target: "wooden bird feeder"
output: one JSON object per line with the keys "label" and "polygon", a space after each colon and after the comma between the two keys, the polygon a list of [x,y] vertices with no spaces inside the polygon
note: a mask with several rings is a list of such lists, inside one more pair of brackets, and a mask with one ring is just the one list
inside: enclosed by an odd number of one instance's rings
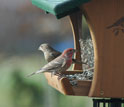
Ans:
{"label": "wooden bird feeder", "polygon": [[[32,0],[32,3],[38,7],[54,15],[58,18],[60,18],[68,15],[69,17],[73,32],[73,35],[75,47],[78,51],[78,52],[75,56],[76,59],[81,60],[81,57],[79,41],[79,36],[82,35],[82,14],[84,15],[87,21],[90,31],[93,42],[94,50],[94,76],[92,81],[78,81],[78,85],[76,86],[71,86],[68,79],[64,77],[59,80],[58,81],[58,76],[53,76],[52,78],[50,73],[45,73],[45,75],[50,85],[58,90],[62,93],[68,95],[74,95],[95,97],[99,97],[106,98],[104,97],[115,98],[123,98],[124,96],[124,84],[123,86],[124,80],[124,0]],[[82,65],[80,64],[75,64],[74,67],[74,71],[67,72],[63,72],[64,75],[83,72],[82,69]]]}

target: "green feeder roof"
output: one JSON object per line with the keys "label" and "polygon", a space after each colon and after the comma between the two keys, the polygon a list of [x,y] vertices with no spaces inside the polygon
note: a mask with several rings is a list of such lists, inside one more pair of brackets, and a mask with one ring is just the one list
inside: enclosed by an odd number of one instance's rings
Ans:
{"label": "green feeder roof", "polygon": [[32,4],[35,5],[40,8],[47,12],[48,12],[54,15],[58,18],[64,17],[65,16],[69,14],[79,10],[78,6],[80,6],[80,5],[89,1],[91,0],[32,0]]}

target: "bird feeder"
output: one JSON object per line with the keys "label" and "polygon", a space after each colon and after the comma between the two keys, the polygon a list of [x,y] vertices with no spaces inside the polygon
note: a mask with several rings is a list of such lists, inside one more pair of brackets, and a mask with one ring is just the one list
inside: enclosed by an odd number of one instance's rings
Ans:
{"label": "bird feeder", "polygon": [[[94,76],[92,81],[78,81],[78,85],[74,87],[70,85],[69,80],[65,77],[60,78],[62,79],[58,79],[58,76],[53,76],[52,78],[50,73],[45,73],[45,75],[50,85],[55,88],[62,93],[67,95],[82,96],[99,97],[106,98],[104,97],[115,98],[123,98],[124,96],[124,85],[123,87],[124,79],[124,0],[32,0],[32,4],[33,4],[42,9],[54,15],[58,18],[60,18],[68,15],[69,17],[72,28],[74,41],[75,48],[78,50],[77,54],[75,56],[76,59],[81,60],[81,55],[79,41],[79,36],[82,35],[82,14],[84,15],[88,24],[93,42],[94,50]],[[72,71],[66,72],[68,71],[62,72],[62,73],[66,75],[69,74],[73,74],[83,72],[81,64],[75,64],[74,66],[74,70]]]}

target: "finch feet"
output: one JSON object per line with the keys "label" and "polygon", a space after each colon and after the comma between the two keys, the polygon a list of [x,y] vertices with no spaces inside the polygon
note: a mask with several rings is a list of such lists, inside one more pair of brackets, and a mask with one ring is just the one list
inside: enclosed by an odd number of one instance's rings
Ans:
{"label": "finch feet", "polygon": [[58,80],[60,80],[63,76],[64,75],[59,72],[52,72],[51,75],[51,77],[54,75],[58,76]]}
{"label": "finch feet", "polygon": [[60,80],[63,76],[64,78],[64,75],[60,73],[58,75],[58,80]]}
{"label": "finch feet", "polygon": [[60,76],[61,74],[57,72],[52,72],[51,74],[51,78],[53,75]]}
{"label": "finch feet", "polygon": [[56,72],[52,72],[51,75],[51,77],[56,74]]}

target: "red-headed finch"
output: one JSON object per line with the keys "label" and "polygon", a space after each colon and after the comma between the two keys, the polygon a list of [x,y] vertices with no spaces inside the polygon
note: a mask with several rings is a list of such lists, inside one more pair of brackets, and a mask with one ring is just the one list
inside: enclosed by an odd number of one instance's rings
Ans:
{"label": "red-headed finch", "polygon": [[27,76],[32,76],[32,75],[46,72],[51,72],[52,74],[55,73],[55,74],[60,72],[65,71],[71,66],[72,62],[72,57],[75,51],[75,49],[71,48],[67,48],[69,49],[64,50],[64,52],[59,56],[53,60],[51,61],[47,64],[41,68],[41,69],[36,72],[34,72]]}
{"label": "red-headed finch", "polygon": [[[48,63],[49,62],[53,60],[57,57],[61,55],[62,53],[52,48],[48,43],[43,43],[45,44],[41,44],[38,49],[39,50],[41,50],[44,54],[45,59]],[[86,64],[86,63],[75,60],[77,59],[72,59],[73,64],[74,63],[81,64]]]}

